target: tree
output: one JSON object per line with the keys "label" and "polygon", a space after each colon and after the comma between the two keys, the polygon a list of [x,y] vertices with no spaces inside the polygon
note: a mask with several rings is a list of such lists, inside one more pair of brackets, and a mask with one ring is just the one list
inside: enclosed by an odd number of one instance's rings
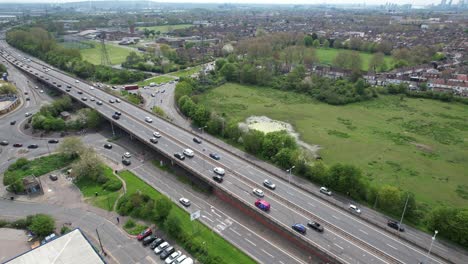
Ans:
{"label": "tree", "polygon": [[155,209],[155,216],[157,221],[165,222],[163,221],[168,217],[169,213],[171,210],[172,206],[172,202],[168,199],[164,197],[163,197],[156,200]]}
{"label": "tree", "polygon": [[402,212],[403,208],[400,202],[402,198],[401,193],[399,189],[393,186],[388,185],[384,185],[379,189],[378,194],[378,207],[383,209],[388,212],[394,214],[399,214]]}
{"label": "tree", "polygon": [[55,228],[55,220],[51,217],[47,215],[43,214],[37,214],[32,217],[31,223],[28,227],[33,233],[42,238],[43,238],[49,235],[54,232]]}
{"label": "tree", "polygon": [[354,198],[363,198],[365,194],[365,190],[362,177],[361,171],[356,167],[352,165],[334,164],[328,171],[328,186],[334,187],[338,191],[346,194]]}
{"label": "tree", "polygon": [[384,58],[384,54],[382,52],[378,52],[373,55],[369,63],[369,70],[371,70],[375,72],[379,71],[384,68],[385,62]]}
{"label": "tree", "polygon": [[0,87],[0,95],[13,95],[17,93],[17,91],[16,87],[9,83],[2,83],[2,85]]}
{"label": "tree", "polygon": [[312,46],[316,48],[320,47],[320,41],[317,39],[315,39],[312,44]]}
{"label": "tree", "polygon": [[362,40],[359,38],[351,38],[349,42],[349,48],[353,50],[360,50],[362,45]]}
{"label": "tree", "polygon": [[104,165],[99,156],[92,148],[86,148],[80,155],[80,159],[72,164],[72,173],[76,180],[80,180],[82,178],[86,178],[96,182],[105,183],[108,179],[104,175]]}
{"label": "tree", "polygon": [[182,229],[181,225],[181,221],[175,210],[171,210],[164,223],[164,227],[165,226],[168,233],[168,234],[174,238],[180,238],[180,236]]}
{"label": "tree", "polygon": [[58,148],[58,152],[64,155],[68,158],[75,158],[79,156],[84,152],[86,148],[80,138],[76,137],[67,137],[62,141]]}
{"label": "tree", "polygon": [[304,45],[307,47],[311,47],[313,43],[314,39],[311,37],[313,36],[307,35],[304,38]]}
{"label": "tree", "polygon": [[249,132],[245,133],[242,137],[244,147],[247,152],[254,154],[260,154],[262,150],[262,143],[265,136],[266,135],[262,132],[257,130],[250,130]]}
{"label": "tree", "polygon": [[221,68],[220,72],[226,79],[228,81],[237,81],[238,79],[238,68],[236,64],[232,63],[227,63]]}
{"label": "tree", "polygon": [[383,40],[378,44],[376,48],[378,52],[381,52],[387,55],[390,55],[392,51],[393,47],[392,43],[388,42],[390,41]]}
{"label": "tree", "polygon": [[330,44],[328,40],[324,40],[323,44],[322,45],[323,48],[329,48]]}

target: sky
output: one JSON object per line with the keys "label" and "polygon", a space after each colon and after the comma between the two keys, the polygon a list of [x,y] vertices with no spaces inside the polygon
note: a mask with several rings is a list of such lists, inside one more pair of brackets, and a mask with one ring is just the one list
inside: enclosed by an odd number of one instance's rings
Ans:
{"label": "sky", "polygon": [[[377,0],[231,0],[227,1],[223,0],[152,0],[158,2],[168,2],[203,3],[249,3],[272,4],[319,4],[323,3],[332,4],[351,4],[355,3],[378,4],[384,4],[388,2],[403,4],[423,5],[438,4],[440,3],[440,0]],[[78,2],[81,0],[0,0],[0,3],[55,3],[74,2]],[[453,0],[453,3],[458,3],[458,0]],[[106,0],[109,1],[117,1],[115,0]]]}

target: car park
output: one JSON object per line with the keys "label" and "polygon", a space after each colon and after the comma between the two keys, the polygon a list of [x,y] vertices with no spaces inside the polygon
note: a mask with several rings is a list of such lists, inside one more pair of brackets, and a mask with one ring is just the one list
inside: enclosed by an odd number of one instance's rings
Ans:
{"label": "car park", "polygon": [[210,153],[209,156],[214,159],[216,160],[220,160],[220,156],[216,153]]}
{"label": "car park", "polygon": [[324,187],[320,187],[320,192],[327,195],[331,196],[332,194],[333,193],[329,190],[327,189],[329,188]]}
{"label": "car park", "polygon": [[14,145],[13,143],[13,147],[18,147],[16,148],[20,147],[23,147],[23,144],[19,143],[15,143]]}
{"label": "car park", "polygon": [[225,171],[224,169],[219,167],[216,167],[213,169],[214,173],[215,173],[221,176],[224,176],[225,175]]}
{"label": "car park", "polygon": [[174,156],[175,157],[179,159],[180,160],[184,160],[185,158],[185,156],[181,153],[177,152],[179,153],[175,153]]}
{"label": "car park", "polygon": [[179,201],[180,203],[186,207],[189,207],[191,204],[190,200],[186,198],[182,197],[184,198],[180,198]]}
{"label": "car park", "polygon": [[148,228],[144,230],[139,234],[137,236],[137,240],[140,241],[144,239],[145,237],[149,236],[153,233],[151,228]]}
{"label": "car park", "polygon": [[264,186],[272,190],[274,190],[276,187],[276,185],[269,180],[267,179],[265,179],[263,183]]}
{"label": "car park", "polygon": [[388,220],[387,225],[392,228],[401,232],[404,232],[405,230],[404,226],[402,225],[397,221],[392,220]]}
{"label": "car park", "polygon": [[361,211],[356,205],[352,204],[350,204],[348,208],[351,212],[358,214],[362,213],[361,212]]}
{"label": "car park", "polygon": [[304,225],[296,223],[297,224],[292,225],[292,229],[302,234],[306,234],[306,227]]}
{"label": "car park", "polygon": [[164,260],[165,259],[171,254],[175,251],[175,248],[171,246],[170,246],[165,249],[163,251],[160,256],[160,259]]}
{"label": "car park", "polygon": [[193,140],[195,143],[199,144],[203,143],[202,142],[199,138],[195,137],[194,136]]}
{"label": "car park", "polygon": [[36,144],[31,144],[26,147],[29,149],[34,149],[38,148],[38,145]]}
{"label": "car park", "polygon": [[106,143],[105,145],[104,143],[104,148],[108,149],[112,149],[112,145],[108,143]]}
{"label": "car park", "polygon": [[150,244],[155,240],[156,240],[156,236],[152,235],[150,235],[146,237],[142,240],[142,245],[145,246],[149,245]]}
{"label": "car park", "polygon": [[154,249],[166,240],[162,239],[164,238],[156,238],[150,245],[149,247],[152,249]]}
{"label": "car park", "polygon": [[160,133],[156,131],[157,132],[153,132],[153,136],[157,138],[160,138],[161,136],[161,134]]}
{"label": "car park", "polygon": [[165,263],[167,264],[171,264],[172,263],[180,256],[181,256],[182,253],[179,251],[175,251],[177,252],[174,252],[169,256],[165,259]]}
{"label": "car park", "polygon": [[131,165],[131,161],[128,159],[123,159],[122,161],[122,165],[123,164],[127,166]]}
{"label": "car park", "polygon": [[159,254],[163,252],[163,250],[164,250],[170,246],[170,245],[167,241],[165,242],[164,242],[154,249],[155,254],[159,255]]}
{"label": "car park", "polygon": [[55,174],[50,174],[49,177],[50,180],[53,181],[57,181],[58,179],[57,175]]}
{"label": "car park", "polygon": [[323,230],[323,226],[318,223],[314,221],[310,221],[307,223],[307,227],[308,226],[313,229],[319,232],[323,232],[324,228]]}
{"label": "car park", "polygon": [[148,123],[152,123],[153,120],[149,117],[145,117],[145,121]]}
{"label": "car park", "polygon": [[150,137],[150,142],[154,144],[158,143],[158,139],[154,137],[152,137],[151,139]]}
{"label": "car park", "polygon": [[194,152],[190,149],[184,149],[183,152],[184,155],[188,157],[192,157],[194,156]]}
{"label": "car park", "polygon": [[255,206],[262,210],[267,212],[268,211],[269,211],[271,206],[270,205],[268,202],[262,199],[258,199],[257,201],[256,199]]}
{"label": "car park", "polygon": [[255,188],[254,187],[253,192],[254,194],[259,197],[264,197],[264,193],[261,189]]}
{"label": "car park", "polygon": [[223,179],[224,178],[219,175],[215,175],[211,178],[213,178],[213,180],[219,183],[222,183]]}

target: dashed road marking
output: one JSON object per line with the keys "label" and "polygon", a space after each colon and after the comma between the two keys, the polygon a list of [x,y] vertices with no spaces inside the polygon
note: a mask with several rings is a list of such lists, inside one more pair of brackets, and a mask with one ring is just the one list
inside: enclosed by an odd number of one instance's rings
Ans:
{"label": "dashed road marking", "polygon": [[256,244],[246,238],[243,239],[246,240],[246,241],[254,246],[256,246]]}
{"label": "dashed road marking", "polygon": [[397,250],[397,248],[387,243],[387,247],[388,246],[396,250]]}
{"label": "dashed road marking", "polygon": [[339,246],[338,244],[334,243],[334,245],[342,250],[343,250],[343,247]]}
{"label": "dashed road marking", "polygon": [[359,231],[367,235],[369,234],[361,229],[359,229]]}
{"label": "dashed road marking", "polygon": [[230,230],[239,236],[241,236],[241,234],[233,229],[231,227]]}
{"label": "dashed road marking", "polygon": [[261,249],[263,252],[273,258],[275,257],[263,249]]}

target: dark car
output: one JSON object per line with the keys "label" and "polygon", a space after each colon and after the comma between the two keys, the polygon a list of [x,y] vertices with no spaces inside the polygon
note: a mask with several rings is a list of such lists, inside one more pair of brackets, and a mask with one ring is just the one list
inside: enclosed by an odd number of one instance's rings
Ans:
{"label": "dark car", "polygon": [[181,153],[175,153],[174,156],[175,157],[179,159],[180,160],[184,160],[185,158],[185,156]]}
{"label": "dark car", "polygon": [[120,118],[120,116],[115,114],[111,116],[113,117],[112,118],[116,120],[119,120]]}
{"label": "dark car", "polygon": [[322,226],[318,223],[313,221],[309,221],[307,224],[309,227],[319,232],[323,232],[324,228],[323,230],[323,226]]}
{"label": "dark car", "polygon": [[59,140],[58,139],[51,139],[47,142],[51,144],[55,144],[59,143]]}
{"label": "dark car", "polygon": [[15,125],[16,123],[16,121],[12,121],[11,120],[10,125]]}
{"label": "dark car", "polygon": [[401,232],[404,232],[405,231],[404,226],[402,226],[399,222],[392,220],[388,220],[388,221],[387,225],[392,228]]}
{"label": "dark car", "polygon": [[26,99],[26,101],[30,101],[30,97],[26,97],[25,101]]}
{"label": "dark car", "polygon": [[306,234],[306,227],[304,225],[300,224],[295,224],[292,226],[292,230],[293,229],[298,232],[302,234]]}
{"label": "dark car", "polygon": [[37,144],[30,144],[30,146],[29,144],[27,148],[31,149],[35,149],[39,147],[38,146]]}
{"label": "dark car", "polygon": [[144,230],[139,234],[137,236],[137,240],[141,241],[142,240],[146,237],[152,234],[152,232],[151,228],[148,228]]}
{"label": "dark car", "polygon": [[196,143],[201,144],[202,142],[199,138],[195,137],[194,136],[193,141]]}
{"label": "dark car", "polygon": [[0,145],[5,146],[6,146],[10,143],[8,141],[4,140],[0,142]]}
{"label": "dark car", "polygon": [[20,143],[16,143],[12,146],[15,147],[21,147],[24,145]]}
{"label": "dark car", "polygon": [[68,88],[72,88],[71,85],[67,85],[66,87]]}
{"label": "dark car", "polygon": [[106,143],[105,145],[104,143],[104,148],[108,149],[112,149],[112,145],[108,143]]}
{"label": "dark car", "polygon": [[171,254],[175,251],[174,247],[171,246],[167,248],[161,253],[160,258],[160,259],[164,260],[165,259]]}
{"label": "dark car", "polygon": [[122,161],[122,165],[123,164],[127,166],[131,165],[131,161],[128,159],[123,159]]}
{"label": "dark car", "polygon": [[220,160],[220,156],[216,153],[210,153],[209,156],[214,159],[216,160]]}
{"label": "dark car", "polygon": [[219,183],[222,183],[223,179],[223,177],[219,175],[215,175],[211,178],[214,178],[212,179]]}
{"label": "dark car", "polygon": [[81,91],[76,92],[81,95],[82,94],[84,93]]}
{"label": "dark car", "polygon": [[142,240],[142,245],[145,246],[149,245],[150,244],[155,240],[156,240],[156,236],[152,235],[151,235],[149,236],[148,236]]}
{"label": "dark car", "polygon": [[66,90],[66,92],[70,92],[71,91],[68,87]]}
{"label": "dark car", "polygon": [[276,187],[276,185],[269,180],[267,178],[265,181],[264,179],[263,185],[268,188],[272,190],[274,190]]}
{"label": "dark car", "polygon": [[119,111],[115,111],[115,115],[117,115],[121,116],[121,112]]}
{"label": "dark car", "polygon": [[57,175],[55,174],[50,174],[49,177],[49,179],[53,181],[57,181],[58,179]]}
{"label": "dark car", "polygon": [[162,239],[164,238],[158,238],[156,239],[151,243],[149,247],[152,249],[154,249],[166,240]]}
{"label": "dark car", "polygon": [[158,141],[157,138],[153,137],[151,139],[150,137],[150,142],[155,144],[159,142]]}

